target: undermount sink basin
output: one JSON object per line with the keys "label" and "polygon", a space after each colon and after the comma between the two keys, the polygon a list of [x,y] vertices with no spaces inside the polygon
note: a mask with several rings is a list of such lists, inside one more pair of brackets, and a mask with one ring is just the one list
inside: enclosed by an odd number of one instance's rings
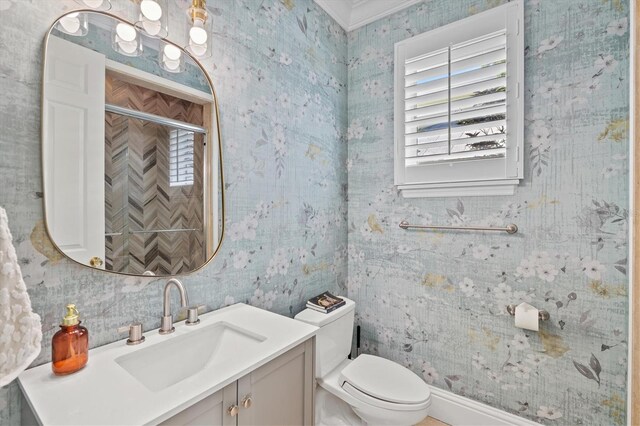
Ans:
{"label": "undermount sink basin", "polygon": [[173,336],[165,341],[129,354],[121,356],[115,359],[116,363],[130,374],[148,389],[154,392],[162,390],[194,375],[207,366],[215,364],[222,367],[225,362],[231,360],[246,351],[254,351],[259,344],[264,341],[266,337],[225,322],[217,322],[199,329],[180,336]]}

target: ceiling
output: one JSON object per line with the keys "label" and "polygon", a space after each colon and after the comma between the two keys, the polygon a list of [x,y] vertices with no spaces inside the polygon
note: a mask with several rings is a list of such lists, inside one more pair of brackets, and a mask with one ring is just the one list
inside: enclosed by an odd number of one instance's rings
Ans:
{"label": "ceiling", "polygon": [[353,30],[383,17],[394,13],[411,5],[421,2],[423,0],[314,0],[321,7],[343,27],[347,31]]}

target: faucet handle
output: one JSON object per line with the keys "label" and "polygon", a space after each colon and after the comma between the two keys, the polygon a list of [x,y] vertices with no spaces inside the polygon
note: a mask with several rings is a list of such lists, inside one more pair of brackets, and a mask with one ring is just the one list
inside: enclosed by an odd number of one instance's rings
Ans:
{"label": "faucet handle", "polygon": [[117,332],[122,333],[128,330],[129,334],[129,338],[126,340],[127,345],[136,345],[141,343],[145,341],[145,337],[143,333],[142,323],[136,322],[126,326],[118,327]]}
{"label": "faucet handle", "polygon": [[187,313],[187,318],[185,322],[186,325],[191,326],[196,325],[200,323],[200,319],[198,317],[198,306],[193,306],[188,308]]}

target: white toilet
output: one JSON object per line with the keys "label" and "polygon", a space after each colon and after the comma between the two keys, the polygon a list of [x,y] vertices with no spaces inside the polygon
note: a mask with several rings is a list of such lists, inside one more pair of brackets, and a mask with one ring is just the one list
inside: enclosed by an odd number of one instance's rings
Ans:
{"label": "white toilet", "polygon": [[324,412],[327,416],[332,416],[331,409],[326,405],[331,404],[329,395],[321,391],[323,389],[349,406],[366,425],[414,425],[426,418],[431,404],[431,394],[428,386],[419,376],[397,363],[380,357],[369,355],[360,355],[355,360],[346,359],[351,350],[355,308],[355,302],[345,298],[346,305],[328,314],[306,309],[294,317],[296,319],[320,328],[316,337],[316,372],[317,382],[320,387],[316,395],[316,415],[317,423],[332,424],[358,424],[349,420],[336,421],[335,418],[325,423],[317,414]]}

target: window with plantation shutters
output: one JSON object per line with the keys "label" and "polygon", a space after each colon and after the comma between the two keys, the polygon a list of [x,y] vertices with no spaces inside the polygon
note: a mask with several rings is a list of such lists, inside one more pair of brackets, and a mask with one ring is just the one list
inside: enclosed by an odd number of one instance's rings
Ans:
{"label": "window with plantation shutters", "polygon": [[170,139],[169,148],[169,180],[170,186],[176,186],[193,185],[194,181],[194,132],[180,129],[172,129],[169,135]]}
{"label": "window with plantation shutters", "polygon": [[395,183],[405,197],[480,195],[512,195],[522,175],[523,101],[520,93],[523,82],[523,60],[522,1],[515,1],[397,43],[395,50]]}

